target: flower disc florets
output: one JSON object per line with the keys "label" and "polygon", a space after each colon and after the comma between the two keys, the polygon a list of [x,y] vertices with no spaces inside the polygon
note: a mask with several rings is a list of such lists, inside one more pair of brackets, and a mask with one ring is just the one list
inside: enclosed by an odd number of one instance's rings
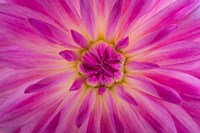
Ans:
{"label": "flower disc florets", "polygon": [[122,79],[123,71],[124,60],[122,54],[118,53],[113,46],[104,42],[99,42],[93,47],[88,49],[83,55],[80,62],[79,66],[81,73],[86,79],[87,85],[91,86],[100,87],[108,87],[112,86],[115,82],[119,82]]}

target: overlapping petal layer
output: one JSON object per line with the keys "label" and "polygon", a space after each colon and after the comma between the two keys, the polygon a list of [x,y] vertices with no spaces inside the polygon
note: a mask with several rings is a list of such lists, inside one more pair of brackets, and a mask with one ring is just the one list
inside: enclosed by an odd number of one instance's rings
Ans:
{"label": "overlapping petal layer", "polygon": [[0,132],[5,133],[75,133],[73,132],[102,133],[109,132],[130,133],[134,132],[139,133],[174,133],[178,132],[189,133],[196,133],[200,132],[200,54],[200,0],[41,0],[0,0],[0,7],[0,122]]}

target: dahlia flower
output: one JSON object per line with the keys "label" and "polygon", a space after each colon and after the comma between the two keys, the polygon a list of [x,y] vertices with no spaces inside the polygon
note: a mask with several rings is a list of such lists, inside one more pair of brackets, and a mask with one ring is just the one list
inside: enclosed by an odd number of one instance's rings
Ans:
{"label": "dahlia flower", "polygon": [[0,0],[0,7],[0,119],[0,133],[113,133],[200,133],[200,11],[200,0]]}

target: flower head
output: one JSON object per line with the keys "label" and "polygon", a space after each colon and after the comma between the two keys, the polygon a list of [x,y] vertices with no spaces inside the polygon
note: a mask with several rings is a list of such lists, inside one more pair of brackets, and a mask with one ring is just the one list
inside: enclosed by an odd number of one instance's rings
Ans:
{"label": "flower head", "polygon": [[200,18],[200,0],[41,0],[7,0],[0,2],[0,70],[1,77],[0,82],[0,132],[41,133],[72,133],[76,132],[99,133],[130,133],[134,132],[139,133],[152,133],[156,132],[171,133],[181,132],[192,133],[196,133],[200,132],[200,101],[200,75],[199,71],[200,65],[200,42],[199,38],[200,34],[199,30]]}

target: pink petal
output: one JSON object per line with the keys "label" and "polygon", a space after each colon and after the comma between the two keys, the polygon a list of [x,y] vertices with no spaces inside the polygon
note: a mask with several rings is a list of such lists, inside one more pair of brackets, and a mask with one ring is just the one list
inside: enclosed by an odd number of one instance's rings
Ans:
{"label": "pink petal", "polygon": [[123,0],[117,0],[110,13],[108,21],[106,34],[107,40],[109,40],[113,38],[115,36],[113,36],[115,32],[118,22],[119,18],[120,18],[122,6]]}
{"label": "pink petal", "polygon": [[100,124],[102,111],[101,108],[101,101],[96,99],[94,99],[98,101],[96,102],[99,103],[94,105],[96,106],[94,106],[92,111],[91,111],[89,120],[87,126],[88,124],[87,128],[87,131],[85,132],[90,133],[94,133],[100,131]]}
{"label": "pink petal", "polygon": [[6,1],[10,1],[8,2],[13,4],[14,3],[18,4],[22,6],[25,6],[32,9],[40,12],[46,14],[46,13],[43,8],[42,5],[41,6],[39,2],[37,2],[37,0],[28,1],[26,0],[8,0]]}
{"label": "pink petal", "polygon": [[[54,118],[60,113],[60,119],[59,124],[57,124],[56,132],[62,133],[63,132],[73,132],[77,130],[77,127],[75,123],[76,117],[75,113],[78,113],[78,107],[80,106],[77,106],[79,101],[82,100],[81,96],[83,93],[78,92],[80,91],[75,91],[77,92],[74,92],[69,95],[65,95],[65,97],[59,105],[53,112],[53,113],[48,119],[48,121],[44,122],[46,123],[41,126],[43,126],[41,130],[39,131],[43,132],[48,131],[49,124],[52,122],[53,122]],[[66,94],[67,94],[66,90],[65,92],[62,92]],[[65,86],[64,91],[66,88]]]}
{"label": "pink petal", "polygon": [[89,44],[89,43],[84,36],[77,32],[78,31],[71,30],[71,34],[73,39],[76,44],[83,48],[86,48]]}
{"label": "pink petal", "polygon": [[153,41],[149,43],[154,43],[159,41],[165,37],[169,34],[176,29],[177,29],[177,25],[173,24],[171,25],[170,25],[166,27],[159,32],[157,34],[153,40],[151,40]]}
{"label": "pink petal", "polygon": [[116,130],[117,133],[124,133],[124,128],[121,122],[117,116],[115,115],[113,115],[114,121],[115,126]]}
{"label": "pink petal", "polygon": [[160,66],[163,65],[170,65],[175,64],[182,63],[195,60],[200,59],[200,45],[197,43],[193,42],[189,42],[181,41],[182,42],[178,42],[172,43],[168,45],[161,47],[157,49],[153,50],[153,52],[147,54],[146,52],[143,56],[143,54],[139,55],[142,56],[141,60],[147,60],[150,62],[158,63]]}
{"label": "pink petal", "polygon": [[114,75],[114,79],[116,82],[120,82],[122,80],[123,76],[124,73],[120,71],[119,72],[115,72]]}
{"label": "pink petal", "polygon": [[[56,59],[58,58],[51,56],[47,55],[38,53],[36,53],[28,49],[22,48],[24,47],[14,46],[8,46],[6,47],[1,47],[0,52],[0,58],[1,64],[10,68],[18,69],[22,69],[39,68],[47,68],[56,67],[60,67],[60,63],[59,65]],[[55,63],[52,63],[53,62]]]}
{"label": "pink petal", "polygon": [[38,93],[34,95],[23,95],[22,93],[16,92],[12,99],[9,99],[2,104],[0,108],[0,126],[4,125],[5,126],[12,127],[13,125],[17,126],[21,126],[33,119],[39,114],[43,112],[48,112],[47,110],[55,107],[55,105],[56,107],[62,98],[63,100],[63,95],[59,95],[61,94],[59,88],[55,88],[57,89],[52,89],[43,93]]}
{"label": "pink petal", "polygon": [[59,54],[65,59],[70,62],[71,61],[76,61],[77,59],[78,58],[76,53],[72,51],[66,50],[59,52]]}
{"label": "pink petal", "polygon": [[57,125],[59,124],[59,120],[61,119],[60,114],[60,113],[56,115],[53,120],[49,123],[48,127],[45,128],[47,129],[42,132],[56,132]]}
{"label": "pink petal", "polygon": [[62,80],[67,80],[71,74],[69,73],[60,73],[62,74],[58,74],[51,76],[50,76],[39,81],[34,84],[31,85],[27,87],[24,93],[31,93],[45,90],[46,89],[52,88],[52,87],[57,85],[62,82],[64,81]]}
{"label": "pink petal", "polygon": [[199,5],[199,1],[197,0],[184,0],[182,1],[174,1],[168,6],[161,11],[156,14],[152,17],[142,25],[139,27],[138,31],[142,31],[141,34],[135,33],[136,34],[141,35],[143,33],[148,33],[157,29],[159,29],[162,27],[160,26],[165,26],[169,24],[170,23],[175,23],[173,22],[179,23],[183,23],[189,19],[186,20],[185,17],[186,16],[191,13],[191,8],[193,11],[193,7],[194,9]]}
{"label": "pink petal", "polygon": [[132,92],[134,93],[138,102],[137,110],[141,115],[148,123],[148,125],[149,125],[153,128],[154,132],[177,132],[174,121],[172,117],[169,113],[161,104],[156,101],[155,101],[151,98],[136,91]]}
{"label": "pink petal", "polygon": [[130,61],[132,62],[128,62],[128,64],[126,66],[127,70],[131,71],[146,70],[159,68],[159,65],[153,63],[147,62],[142,62]]}
{"label": "pink petal", "polygon": [[121,24],[119,28],[118,35],[120,37],[124,36],[128,31],[132,30],[132,27],[131,26],[135,24],[136,20],[142,16],[148,11],[155,5],[156,1],[152,0],[151,1],[149,0],[140,0],[136,1],[132,1],[127,5],[126,10],[124,13],[124,17]]}
{"label": "pink petal", "polygon": [[87,95],[84,101],[83,101],[79,109],[78,113],[76,117],[76,125],[79,129],[82,125],[86,120],[89,116],[90,109],[91,107],[90,108],[92,101],[93,103],[93,94],[92,96],[91,91],[88,95],[88,97]]}
{"label": "pink petal", "polygon": [[110,114],[107,112],[103,112],[101,118],[100,129],[102,133],[108,133],[115,132],[112,126],[114,125],[111,123],[111,121]]}
{"label": "pink petal", "polygon": [[80,0],[80,10],[81,16],[86,27],[90,35],[91,35],[93,39],[96,39],[97,35],[96,28],[96,24],[92,8],[91,7],[90,2],[87,0]]}
{"label": "pink petal", "polygon": [[124,88],[122,86],[118,85],[116,86],[115,87],[115,88],[117,92],[117,93],[120,97],[121,98],[125,101],[129,103],[130,104],[137,106],[137,103],[135,99],[129,94],[125,91],[124,92]]}
{"label": "pink petal", "polygon": [[170,113],[171,114],[172,114],[176,121],[174,122],[176,122],[176,126],[177,130],[182,132],[185,133],[189,133],[200,132],[200,128],[199,127],[192,117],[187,113],[185,109],[179,106],[178,106],[171,104],[164,104],[164,105]]}
{"label": "pink petal", "polygon": [[[117,112],[117,109],[113,98],[111,94],[112,93],[106,93],[105,97],[104,97],[106,101],[107,104],[104,105],[105,110],[104,111],[106,112],[103,112],[101,120],[102,120],[101,123],[101,132],[109,132],[107,131],[115,132],[124,133],[124,127],[121,121]],[[109,115],[106,117],[104,116]],[[106,113],[107,111],[108,113],[108,114]]]}
{"label": "pink petal", "polygon": [[92,77],[88,77],[87,82],[89,85],[96,86],[98,85],[98,81],[96,77],[97,76],[90,76]]}
{"label": "pink petal", "polygon": [[103,95],[107,89],[108,88],[100,87],[99,86],[98,91],[99,95]]}
{"label": "pink petal", "polygon": [[172,88],[181,94],[190,95],[194,97],[199,97],[200,95],[200,80],[197,78],[185,73],[179,71],[169,70],[164,70],[160,69],[158,70],[153,70],[145,73],[144,75],[152,79],[161,84],[168,86]]}
{"label": "pink petal", "polygon": [[134,88],[138,89],[140,91],[148,94],[155,97],[163,100],[169,102],[177,104],[179,104],[183,101],[182,100],[179,94],[180,93],[178,93],[172,88],[169,87],[158,83],[144,77],[135,76],[131,76],[128,78],[131,78],[130,83],[131,86],[134,85]]}
{"label": "pink petal", "polygon": [[[52,4],[56,7],[58,8],[56,9],[63,7],[65,12],[59,10],[58,12],[63,15],[61,16],[64,17],[66,19],[66,22],[68,22],[67,20],[70,20],[73,22],[69,23],[73,25],[73,24],[80,25],[81,20],[80,19],[80,15],[79,17],[78,13],[73,5],[71,1],[67,0],[59,0],[59,2],[56,1],[56,3],[59,3],[60,1],[60,4]],[[67,16],[64,15],[67,14]]]}
{"label": "pink petal", "polygon": [[133,107],[127,104],[123,104],[122,102],[118,108],[121,118],[121,122],[122,122],[124,126],[125,132],[135,133],[139,132],[144,133],[148,132],[151,133],[156,132],[153,129],[144,118],[139,112],[134,111]]}
{"label": "pink petal", "polygon": [[124,48],[128,46],[129,42],[129,37],[125,37],[127,38],[124,38],[118,42],[117,43],[116,48],[119,49],[119,50]]}
{"label": "pink petal", "polygon": [[160,41],[161,41],[165,38],[169,36],[168,35],[171,33],[173,33],[173,31],[177,29],[177,25],[175,24],[169,24],[171,25],[167,25],[166,27],[159,29],[157,30],[159,31],[154,31],[144,36],[143,36],[135,42],[131,49],[130,51],[130,49],[127,51],[132,52],[133,52],[133,53],[137,51],[144,51],[144,50],[152,47],[158,44],[156,43]]}
{"label": "pink petal", "polygon": [[84,84],[84,80],[81,78],[79,78],[75,80],[69,90],[71,91],[75,91],[81,89],[81,88]]}
{"label": "pink petal", "polygon": [[66,41],[70,39],[69,38],[67,34],[68,33],[66,33],[57,27],[51,24],[44,22],[43,21],[31,18],[28,18],[29,22],[41,35],[42,36],[51,42],[56,43],[57,43],[64,46],[69,46],[67,45],[72,46]]}

